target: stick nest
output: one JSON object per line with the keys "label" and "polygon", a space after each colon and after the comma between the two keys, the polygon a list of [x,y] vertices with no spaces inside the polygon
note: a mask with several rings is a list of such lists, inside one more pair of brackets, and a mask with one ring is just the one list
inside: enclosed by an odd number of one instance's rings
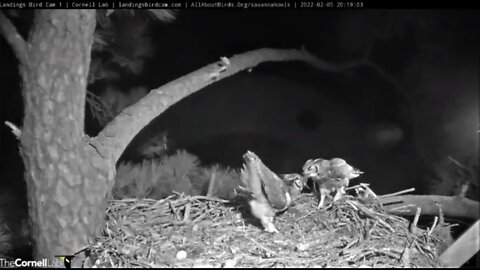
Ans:
{"label": "stick nest", "polygon": [[437,247],[442,240],[424,230],[411,225],[409,221],[401,217],[389,214],[383,210],[375,199],[363,199],[350,196],[346,196],[325,209],[316,210],[317,199],[311,194],[305,193],[286,211],[276,216],[273,222],[281,234],[273,234],[265,232],[257,220],[251,216],[245,202],[239,199],[235,201],[228,201],[202,196],[186,196],[177,194],[161,200],[145,199],[133,199],[113,200],[108,204],[106,225],[102,234],[93,245],[89,247],[89,253],[84,262],[85,267],[435,267],[439,266],[437,258]]}

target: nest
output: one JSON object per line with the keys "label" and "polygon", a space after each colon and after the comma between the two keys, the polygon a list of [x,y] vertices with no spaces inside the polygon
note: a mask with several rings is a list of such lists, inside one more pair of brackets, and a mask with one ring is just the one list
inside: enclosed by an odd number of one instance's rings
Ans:
{"label": "nest", "polygon": [[202,196],[186,196],[177,194],[161,200],[145,199],[127,199],[110,201],[107,210],[107,221],[102,235],[90,248],[83,266],[92,267],[435,267],[439,266],[437,258],[437,247],[442,241],[429,231],[418,228],[402,217],[388,214],[375,199],[365,199],[347,196],[325,208],[320,210],[316,209],[317,199],[311,194],[305,193],[286,211],[277,215],[273,222],[281,234],[273,234],[265,232],[257,220],[250,216],[248,208],[242,200],[233,202]]}

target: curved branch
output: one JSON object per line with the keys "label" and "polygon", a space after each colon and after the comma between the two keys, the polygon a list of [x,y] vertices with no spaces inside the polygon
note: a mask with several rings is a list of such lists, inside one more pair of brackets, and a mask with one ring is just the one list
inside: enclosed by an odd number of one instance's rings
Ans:
{"label": "curved branch", "polygon": [[334,72],[339,72],[348,69],[362,66],[366,64],[365,59],[347,63],[339,64],[331,63],[318,58],[303,48],[299,50],[293,49],[282,49],[262,48],[235,55],[229,59],[222,57],[220,61],[208,65],[198,70],[177,79],[165,85],[153,90],[135,104],[127,108],[121,113],[100,132],[97,137],[90,140],[90,144],[104,157],[109,157],[111,161],[116,162],[125,148],[137,133],[153,119],[172,105],[187,96],[217,81],[233,75],[243,70],[252,68],[263,62],[298,61],[302,61],[319,70]]}
{"label": "curved branch", "polygon": [[[396,214],[408,216],[412,216],[415,215],[416,208],[419,207],[422,209],[422,214],[431,215],[439,215],[439,208],[440,206],[445,216],[456,218],[465,218],[478,219],[480,214],[480,204],[479,202],[457,196],[423,195],[404,195],[402,196],[395,196],[382,198],[378,198],[380,202],[387,211]],[[396,209],[402,207],[401,211]]]}
{"label": "curved branch", "polygon": [[12,23],[5,15],[1,10],[0,13],[0,33],[6,40],[10,44],[16,56],[19,60],[20,64],[27,65],[28,61],[28,57],[27,46],[25,41],[18,32],[15,27]]}
{"label": "curved branch", "polygon": [[153,119],[172,105],[187,96],[219,80],[233,75],[243,70],[251,68],[263,62],[274,61],[304,61],[312,65],[317,68],[326,70],[337,71],[339,67],[316,58],[305,50],[280,50],[267,48],[263,48],[236,55],[229,59],[222,57],[221,61],[210,64],[198,70],[177,79],[165,85],[153,90],[143,98],[135,104],[127,108],[121,113],[100,132],[96,138],[91,139],[90,143],[102,156],[109,157],[112,161],[116,162],[127,145],[139,131]]}

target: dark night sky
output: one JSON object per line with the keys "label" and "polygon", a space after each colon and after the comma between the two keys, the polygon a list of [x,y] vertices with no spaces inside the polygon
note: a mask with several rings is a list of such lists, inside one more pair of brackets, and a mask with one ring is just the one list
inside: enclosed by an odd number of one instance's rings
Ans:
{"label": "dark night sky", "polygon": [[[245,148],[257,147],[274,169],[295,170],[306,158],[342,156],[369,172],[370,180],[378,184],[388,178],[397,176],[393,189],[408,187],[422,177],[424,163],[435,162],[435,158],[452,152],[458,156],[467,156],[472,154],[444,128],[454,126],[456,131],[466,133],[468,144],[478,143],[478,137],[470,134],[478,120],[478,98],[476,92],[478,82],[472,74],[478,74],[478,11],[384,10],[341,11],[297,10],[208,10],[181,10],[173,23],[152,25],[151,35],[155,49],[155,57],[148,59],[143,75],[135,77],[124,76],[124,81],[114,83],[129,86],[122,90],[127,93],[131,87],[141,85],[152,89],[220,58],[262,47],[283,48],[299,48],[303,45],[314,54],[328,61],[350,61],[361,57],[367,46],[372,44],[371,59],[394,77],[413,97],[415,104],[406,104],[392,85],[371,68],[360,68],[341,73],[315,70],[301,63],[288,63],[262,64],[250,74],[243,73],[218,83],[183,101],[152,122],[136,140],[137,144],[168,126],[178,148],[184,147],[198,155],[207,163],[218,162],[236,167]],[[1,99],[2,103],[1,120],[21,124],[21,100],[16,63],[3,38],[0,42],[2,64],[0,70]],[[16,141],[4,125],[1,129],[1,170],[3,182],[10,184],[20,182],[21,167]],[[389,130],[400,128],[403,135],[401,140],[393,145],[383,144],[378,139],[379,130]],[[473,110],[438,110],[450,102],[452,96],[458,97],[460,107]],[[285,118],[284,122],[271,118],[270,114]],[[418,121],[419,128],[412,123],[412,114]],[[23,30],[27,28],[18,21],[13,21]],[[226,101],[238,104],[247,104],[230,107]],[[135,142],[128,150],[134,153]],[[438,140],[429,140],[434,133]],[[211,153],[213,148],[224,152]]]}

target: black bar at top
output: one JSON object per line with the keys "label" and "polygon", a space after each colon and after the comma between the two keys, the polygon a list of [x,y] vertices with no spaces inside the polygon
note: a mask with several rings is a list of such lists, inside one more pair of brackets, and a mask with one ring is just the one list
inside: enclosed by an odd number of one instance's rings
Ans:
{"label": "black bar at top", "polygon": [[347,1],[331,0],[333,1],[305,1],[293,0],[279,1],[267,0],[263,1],[253,0],[248,1],[244,0],[190,1],[166,1],[145,0],[141,1],[135,0],[128,1],[124,0],[89,1],[85,0],[49,0],[45,1],[39,0],[5,0],[0,3],[0,9],[12,8],[16,9],[21,8],[79,8],[102,9],[129,9],[144,8],[157,9],[161,8],[176,9],[242,9],[246,10],[251,9],[286,9],[309,10],[347,10],[372,8],[377,9],[381,8],[392,9],[475,9],[480,14],[480,9],[476,9],[476,1],[472,0],[438,1],[430,1],[422,0],[418,1],[396,0],[369,0]]}

